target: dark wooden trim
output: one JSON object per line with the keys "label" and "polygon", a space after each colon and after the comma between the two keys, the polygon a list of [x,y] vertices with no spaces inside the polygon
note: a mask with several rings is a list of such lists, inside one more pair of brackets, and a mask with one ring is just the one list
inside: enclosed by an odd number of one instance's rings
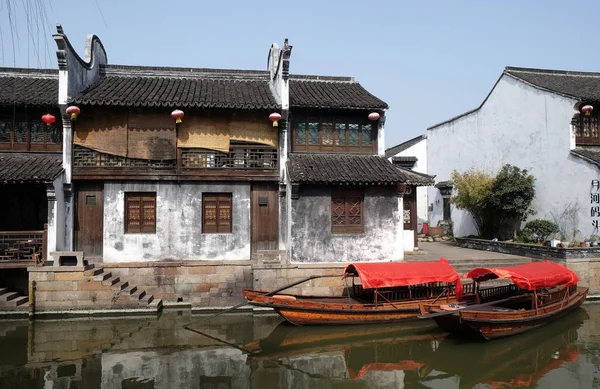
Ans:
{"label": "dark wooden trim", "polygon": [[274,174],[271,172],[268,174],[257,172],[238,172],[226,174],[220,174],[217,172],[211,172],[212,174],[201,172],[182,174],[177,174],[169,172],[159,173],[154,172],[146,173],[142,172],[123,174],[117,174],[104,171],[100,172],[84,172],[78,171],[73,173],[73,179],[85,181],[86,180],[102,180],[109,181],[120,180],[143,181],[153,180],[156,181],[242,181],[246,182],[255,181],[262,181],[279,182],[279,174]]}

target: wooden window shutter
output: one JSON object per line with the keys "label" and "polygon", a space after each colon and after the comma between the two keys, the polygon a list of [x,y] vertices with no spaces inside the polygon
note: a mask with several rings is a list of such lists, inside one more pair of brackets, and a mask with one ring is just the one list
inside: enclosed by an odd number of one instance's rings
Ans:
{"label": "wooden window shutter", "polygon": [[232,233],[232,194],[203,194],[203,233]]}
{"label": "wooden window shutter", "polygon": [[362,233],[364,229],[363,202],[363,196],[362,191],[352,190],[340,191],[342,190],[332,192],[332,202],[331,213],[332,233]]}
{"label": "wooden window shutter", "polygon": [[125,233],[156,233],[156,193],[126,193],[125,200]]}

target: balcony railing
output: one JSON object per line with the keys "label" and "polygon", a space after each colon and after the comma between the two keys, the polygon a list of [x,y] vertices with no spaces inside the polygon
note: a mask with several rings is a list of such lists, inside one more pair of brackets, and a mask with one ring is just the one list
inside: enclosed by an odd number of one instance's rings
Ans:
{"label": "balcony railing", "polygon": [[47,241],[47,224],[44,230],[40,231],[0,231],[0,267],[14,267],[37,266],[43,265],[46,259],[45,256]]}
{"label": "balcony railing", "polygon": [[158,161],[128,158],[106,154],[82,147],[75,146],[73,154],[73,168],[92,169],[145,168],[155,170],[172,170],[183,171],[191,169],[219,169],[262,170],[276,171],[278,167],[278,158],[277,149],[265,146],[245,146],[233,145],[228,153],[202,149],[178,149],[177,160]]}

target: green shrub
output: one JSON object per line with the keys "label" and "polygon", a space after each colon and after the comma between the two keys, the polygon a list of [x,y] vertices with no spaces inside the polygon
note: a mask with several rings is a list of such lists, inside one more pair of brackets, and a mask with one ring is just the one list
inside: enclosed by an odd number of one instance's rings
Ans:
{"label": "green shrub", "polygon": [[539,243],[543,242],[554,233],[558,232],[558,226],[554,223],[548,220],[538,219],[527,222],[523,229],[517,232],[517,239],[522,242],[527,243]]}

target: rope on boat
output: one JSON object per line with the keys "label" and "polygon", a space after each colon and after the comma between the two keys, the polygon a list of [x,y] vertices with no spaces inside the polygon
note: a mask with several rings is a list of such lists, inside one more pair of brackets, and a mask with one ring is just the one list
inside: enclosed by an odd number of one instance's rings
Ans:
{"label": "rope on boat", "polygon": [[[187,324],[182,327],[189,330],[194,332],[198,332],[190,327],[201,322],[209,320],[221,315],[235,310],[236,309],[249,304],[249,301],[246,301],[225,310],[219,312],[211,316],[207,317],[201,319]],[[301,280],[277,289],[267,293],[265,293],[265,296],[271,296],[282,291],[290,288],[297,285],[313,279],[331,277],[338,277],[338,275],[317,275],[315,276],[311,276]]]}

